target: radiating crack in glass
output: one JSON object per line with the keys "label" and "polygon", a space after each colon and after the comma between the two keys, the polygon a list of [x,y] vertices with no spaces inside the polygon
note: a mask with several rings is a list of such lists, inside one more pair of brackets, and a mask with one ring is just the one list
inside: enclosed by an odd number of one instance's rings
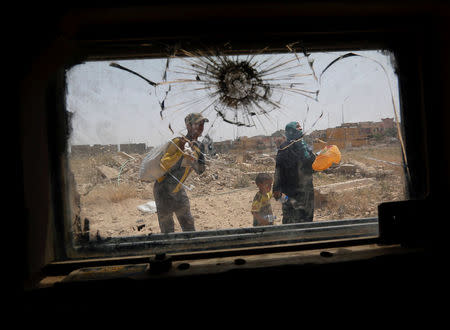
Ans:
{"label": "radiating crack in glass", "polygon": [[[208,153],[209,148],[213,146],[212,132],[218,125],[237,129],[242,126],[242,131],[247,132],[246,128],[267,125],[268,120],[278,119],[284,108],[291,108],[289,119],[298,121],[304,129],[302,134],[307,135],[323,117],[324,113],[320,105],[319,96],[321,81],[326,74],[331,72],[330,68],[347,60],[351,61],[357,56],[366,58],[379,64],[386,74],[385,68],[379,62],[362,55],[350,53],[337,57],[316,74],[312,57],[303,50],[297,51],[296,44],[286,45],[287,52],[269,54],[266,49],[247,55],[227,55],[217,50],[188,52],[184,50],[178,50],[159,64],[158,78],[155,73],[150,77],[144,77],[150,73],[143,72],[138,73],[113,62],[111,66],[127,71],[146,81],[152,88],[151,98],[157,96],[161,118],[179,117],[178,123],[171,120],[164,127],[174,135],[180,133],[179,128],[184,124],[182,120],[188,112],[201,112],[210,120],[202,142],[205,146],[205,159],[224,165],[237,164],[232,158],[212,159],[213,151]],[[300,96],[294,104],[286,104],[287,95]],[[399,122],[391,87],[388,79],[396,123]],[[108,121],[97,129],[104,134],[114,130],[105,130],[106,124],[112,125]],[[319,102],[320,114],[316,116],[312,102]],[[194,186],[182,184],[188,190],[194,189]],[[399,129],[399,138],[404,152],[402,137]],[[288,148],[304,136],[284,147]],[[326,82],[322,91],[325,97]],[[154,125],[150,128],[160,131]],[[158,114],[157,107],[152,109]],[[405,156],[406,169],[408,169]],[[320,68],[320,62],[316,63]]]}
{"label": "radiating crack in glass", "polygon": [[167,115],[179,115],[191,112],[199,112],[212,119],[220,118],[225,122],[232,125],[249,127],[263,127],[260,117],[263,116],[270,120],[270,113],[275,110],[282,111],[284,106],[283,101],[283,94],[295,94],[307,99],[317,100],[319,91],[317,79],[309,55],[305,51],[300,56],[295,47],[295,43],[286,46],[287,51],[279,56],[271,54],[266,54],[267,48],[247,55],[227,55],[219,50],[197,51],[178,50],[167,59],[162,81],[156,82],[148,79],[140,74],[114,63],[110,65],[135,74],[145,80],[156,89],[161,109],[160,114],[162,118]]}
{"label": "radiating crack in glass", "polygon": [[[154,87],[160,107],[160,117],[184,116],[191,112],[200,112],[211,121],[210,130],[216,123],[217,119],[238,127],[258,127],[265,130],[261,116],[272,122],[284,110],[283,95],[296,95],[301,97],[306,113],[302,122],[304,128],[309,114],[308,100],[319,102],[320,83],[323,75],[329,68],[345,58],[360,56],[375,62],[387,73],[382,64],[370,58],[354,53],[348,53],[337,58],[328,64],[318,76],[314,69],[314,59],[297,42],[286,45],[287,52],[268,53],[268,47],[246,55],[227,55],[232,53],[230,49],[223,51],[217,49],[204,51],[188,51],[183,49],[177,50],[167,59],[161,82],[153,81],[134,71],[114,63],[109,65],[125,70],[138,76]],[[308,129],[303,129],[303,136],[309,134],[323,117],[324,113],[322,109],[320,113],[312,122]],[[403,141],[399,128],[399,120],[396,108],[392,97],[393,106],[405,163],[408,170]],[[168,129],[174,134],[170,124]],[[392,96],[392,88],[389,83],[389,88]],[[279,112],[272,115],[273,110]]]}

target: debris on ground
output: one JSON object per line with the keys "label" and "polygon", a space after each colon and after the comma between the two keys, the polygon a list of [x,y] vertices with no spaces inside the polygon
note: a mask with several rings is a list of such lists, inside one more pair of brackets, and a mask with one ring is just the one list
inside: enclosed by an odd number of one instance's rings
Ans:
{"label": "debris on ground", "polygon": [[142,204],[137,207],[138,209],[139,210],[145,213],[156,213],[156,205],[155,201],[149,201],[148,203]]}
{"label": "debris on ground", "polygon": [[[113,153],[96,156],[71,158],[71,168],[74,174],[76,190],[81,196],[81,214],[79,219],[89,218],[91,227],[90,234],[94,240],[98,231],[99,237],[108,237],[134,235],[146,235],[159,232],[156,210],[153,193],[153,183],[139,181],[138,175],[141,162],[145,154],[130,154]],[[405,198],[403,168],[396,165],[401,160],[401,156],[394,147],[373,149],[374,158],[367,150],[342,151],[343,158],[340,164],[335,164],[323,171],[314,173],[315,199],[314,221],[377,216],[377,205],[384,201],[401,200]],[[254,180],[258,173],[265,172],[274,175],[276,150],[264,153],[247,151],[232,153],[217,154],[214,158],[208,157],[206,171],[200,175],[193,173],[185,182],[186,186],[193,189],[187,192],[191,201],[191,210],[196,222],[196,230],[209,230],[227,228],[239,228],[253,226],[250,210],[252,200],[257,190]],[[119,181],[121,186],[128,186],[135,190],[135,196],[115,203],[108,202],[105,191],[112,190],[118,187]],[[281,206],[277,206],[278,219],[281,224]],[[78,233],[81,225],[77,223]]]}
{"label": "debris on ground", "polygon": [[101,174],[102,175],[108,179],[117,179],[118,175],[119,175],[119,171],[115,169],[105,165],[101,165],[97,167],[97,169]]}

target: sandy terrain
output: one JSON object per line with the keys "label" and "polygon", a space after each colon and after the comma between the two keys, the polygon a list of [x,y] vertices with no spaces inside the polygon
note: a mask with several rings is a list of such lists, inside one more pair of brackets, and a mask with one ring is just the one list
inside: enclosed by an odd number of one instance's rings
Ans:
{"label": "sandy terrain", "polygon": [[[75,177],[76,189],[80,196],[80,220],[89,219],[91,239],[98,235],[102,237],[131,236],[160,232],[156,214],[139,211],[138,206],[153,200],[153,184],[141,182],[137,178],[137,171],[143,155],[131,155],[134,159],[118,153],[86,157],[71,157],[71,167]],[[402,169],[398,164],[402,161],[398,144],[384,144],[375,146],[343,151],[341,164],[325,172],[314,173],[314,183],[317,191],[314,221],[368,217],[377,216],[377,206],[380,202],[404,199],[404,181]],[[193,189],[187,192],[191,202],[191,211],[195,219],[197,230],[210,230],[230,228],[251,227],[253,220],[250,210],[252,201],[257,189],[253,181],[257,172],[274,172],[274,154],[265,154],[247,152],[243,155],[222,155],[210,161],[204,174],[199,176],[193,172],[185,184]],[[273,200],[272,205],[274,213],[277,217],[274,224],[281,224],[281,204]],[[105,166],[116,170],[119,175],[107,177],[99,170],[99,166]],[[180,227],[174,214],[176,231],[181,231]],[[344,186],[332,185],[340,182],[349,182]]]}

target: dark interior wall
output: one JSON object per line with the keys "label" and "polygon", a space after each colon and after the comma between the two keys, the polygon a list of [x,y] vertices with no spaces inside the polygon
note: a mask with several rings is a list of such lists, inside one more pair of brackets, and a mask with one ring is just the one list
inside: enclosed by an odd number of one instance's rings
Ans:
{"label": "dark interior wall", "polygon": [[448,127],[450,120],[450,32],[449,11],[431,22],[426,32],[426,38],[427,42],[424,48],[425,58],[424,64],[431,64],[424,72],[423,86],[424,90],[424,102],[426,106],[426,119],[428,124],[427,131],[431,145],[430,162],[431,171],[430,178],[434,195],[441,203],[445,203],[445,192],[450,185],[449,173],[450,167],[450,131]]}
{"label": "dark interior wall", "polygon": [[[55,141],[55,131],[48,131],[49,125],[56,125],[63,133],[64,129],[56,118],[61,101],[51,89],[58,84],[63,66],[75,62],[83,56],[82,39],[100,39],[106,42],[115,38],[123,39],[123,47],[111,47],[108,54],[134,52],[127,45],[130,37],[144,39],[173,40],[179,37],[186,42],[193,36],[203,35],[203,41],[226,40],[231,35],[237,43],[250,40],[258,43],[269,40],[282,45],[295,29],[306,43],[317,41],[339,48],[353,43],[372,45],[368,36],[381,35],[391,42],[400,40],[392,38],[396,33],[408,33],[398,59],[404,75],[403,95],[413,100],[404,111],[417,111],[424,120],[409,122],[418,134],[410,136],[408,148],[414,168],[413,175],[418,176],[414,189],[418,191],[417,196],[422,197],[428,190],[438,206],[444,198],[437,192],[448,187],[450,163],[448,153],[450,149],[449,115],[450,105],[450,84],[449,7],[439,2],[429,1],[411,1],[406,5],[401,1],[370,1],[363,3],[351,1],[317,1],[312,2],[298,2],[294,5],[284,6],[279,3],[250,2],[244,7],[229,2],[225,5],[195,6],[182,5],[178,7],[162,5],[151,7],[109,9],[113,4],[98,8],[52,7],[31,7],[25,12],[19,8],[15,9],[24,30],[16,30],[10,47],[14,50],[15,77],[19,78],[14,90],[18,93],[15,108],[18,127],[18,161],[15,167],[19,182],[23,182],[23,188],[19,185],[17,191],[18,200],[23,203],[21,228],[23,232],[22,242],[25,249],[19,259],[20,277],[33,282],[44,265],[55,258],[53,239],[59,228],[51,226],[54,216],[59,217],[62,211],[52,208],[49,202],[59,198],[58,189],[51,185],[61,170],[58,166],[58,158],[64,146]],[[105,56],[103,48],[98,50],[98,56]],[[215,40],[214,28],[221,31]],[[423,69],[417,77],[417,68]],[[336,40],[345,41],[338,44]]]}

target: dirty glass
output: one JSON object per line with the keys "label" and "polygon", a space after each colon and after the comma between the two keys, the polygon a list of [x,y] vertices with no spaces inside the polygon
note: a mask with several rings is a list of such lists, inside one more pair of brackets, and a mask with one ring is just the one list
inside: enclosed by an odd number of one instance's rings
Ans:
{"label": "dirty glass", "polygon": [[407,199],[405,183],[408,178],[407,161],[403,145],[395,60],[390,52],[377,50],[309,53],[292,43],[276,53],[267,49],[236,55],[231,48],[191,51],[179,49],[165,58],[89,61],[74,66],[66,72],[66,108],[71,124],[68,156],[72,181],[72,217],[68,226],[75,243],[93,243],[115,238],[158,238],[161,233],[217,232],[235,229],[270,228],[295,224],[346,223],[342,220],[377,218],[377,205],[382,202]]}

